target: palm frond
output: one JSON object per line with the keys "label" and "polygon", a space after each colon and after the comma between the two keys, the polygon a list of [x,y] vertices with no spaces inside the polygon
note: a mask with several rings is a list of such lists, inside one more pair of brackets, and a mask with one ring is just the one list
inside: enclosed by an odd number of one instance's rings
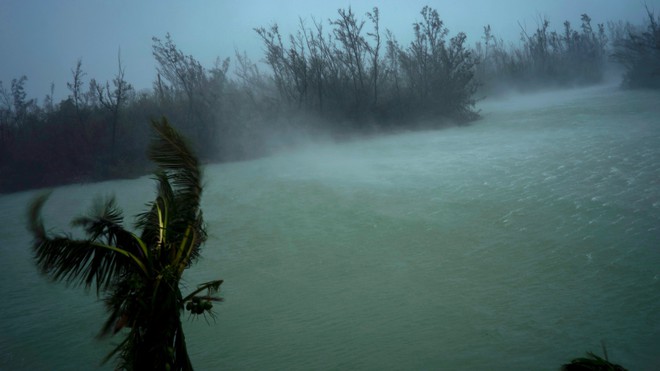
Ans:
{"label": "palm frond", "polygon": [[222,280],[214,280],[198,285],[197,289],[192,292],[184,298],[181,301],[186,302],[190,300],[202,291],[207,290],[207,294],[205,298],[209,300],[222,301],[222,299],[215,296],[214,295],[218,293],[220,289],[220,285],[225,281]]}
{"label": "palm frond", "polygon": [[166,229],[172,248],[179,245],[191,226],[194,230],[194,243],[186,244],[187,250],[182,255],[187,257],[185,265],[189,266],[199,255],[199,249],[207,236],[200,207],[202,188],[201,182],[202,174],[197,158],[188,146],[186,142],[169,124],[167,120],[164,118],[159,121],[151,121],[157,135],[152,142],[149,151],[150,158],[160,167],[157,177],[159,184],[159,199],[167,205],[159,209],[158,198],[153,205],[150,211],[142,215],[138,222],[144,228],[142,233],[151,233],[151,236],[144,236],[152,240],[155,236],[155,221],[159,220],[158,213],[165,211],[168,217]]}
{"label": "palm frond", "polygon": [[46,233],[42,218],[40,213],[43,206],[47,200],[50,196],[50,192],[46,192],[36,197],[28,207],[28,228],[35,238],[38,240],[46,238]]}
{"label": "palm frond", "polygon": [[[185,305],[196,305],[196,310],[212,314],[212,301],[222,301],[217,295],[222,280],[213,281],[200,285],[187,299],[182,298],[179,284],[183,272],[198,256],[201,245],[207,237],[200,205],[202,189],[200,163],[183,140],[164,118],[153,123],[156,134],[150,149],[150,155],[160,168],[155,175],[157,186],[157,197],[147,205],[147,211],[137,216],[136,224],[141,230],[141,238],[124,229],[122,212],[112,197],[96,201],[90,213],[72,220],[73,227],[83,227],[88,239],[74,239],[67,235],[59,235],[47,232],[40,213],[49,195],[38,196],[29,207],[28,227],[34,238],[33,247],[35,263],[41,271],[51,279],[88,287],[96,284],[97,296],[101,290],[107,294],[105,302],[108,315],[99,336],[114,334],[126,327],[130,328],[125,339],[106,358],[103,362],[116,355],[120,358],[118,367],[130,369],[167,369],[188,370],[192,369],[188,355],[180,317]],[[206,296],[195,295],[207,289]]]}
{"label": "palm frond", "polygon": [[122,210],[118,206],[114,197],[112,196],[105,199],[97,198],[93,203],[89,214],[74,218],[71,223],[73,227],[83,227],[88,235],[94,239],[103,234],[106,229],[115,226],[121,227],[123,220]]}
{"label": "palm frond", "polygon": [[145,287],[145,282],[137,277],[130,277],[126,276],[123,280],[118,281],[104,301],[109,315],[100,332],[98,337],[103,337],[110,334],[114,334],[125,327],[134,327],[136,323],[136,318],[140,316],[146,306],[142,297]]}
{"label": "palm frond", "polygon": [[75,227],[82,227],[88,235],[88,239],[92,241],[103,241],[106,245],[116,246],[148,261],[147,257],[148,252],[132,232],[125,230],[122,225],[123,219],[122,211],[116,203],[114,196],[104,199],[97,199],[93,204],[91,211],[88,215],[80,216],[72,220],[71,224]]}
{"label": "palm frond", "polygon": [[147,211],[137,215],[136,227],[142,230],[141,240],[151,246],[156,259],[158,260],[160,256],[160,250],[163,242],[167,240],[169,234],[176,234],[176,232],[170,224],[174,215],[176,217],[176,205],[173,192],[166,173],[162,171],[157,171],[154,178],[158,181],[157,196],[155,200],[147,204]]}
{"label": "palm frond", "polygon": [[181,209],[180,211],[189,219],[194,218],[198,210],[202,192],[201,178],[202,176],[198,160],[185,141],[173,127],[171,127],[167,119],[163,118],[159,121],[152,121],[152,124],[158,136],[153,139],[149,149],[149,157],[158,165],[160,169],[166,173],[172,187],[177,203]]}
{"label": "palm frond", "polygon": [[[84,285],[87,289],[95,283],[97,292],[108,288],[111,283],[124,273],[131,270],[146,270],[144,263],[133,251],[142,251],[133,235],[123,230],[113,230],[114,242],[128,241],[123,245],[129,246],[129,249],[102,243],[91,239],[87,240],[74,239],[64,235],[56,235],[52,236],[47,233],[40,214],[42,208],[49,195],[42,195],[34,200],[29,209],[29,228],[34,237],[33,248],[35,261],[41,272],[53,280],[75,285]],[[91,223],[88,228],[97,229],[98,227],[92,228]]]}

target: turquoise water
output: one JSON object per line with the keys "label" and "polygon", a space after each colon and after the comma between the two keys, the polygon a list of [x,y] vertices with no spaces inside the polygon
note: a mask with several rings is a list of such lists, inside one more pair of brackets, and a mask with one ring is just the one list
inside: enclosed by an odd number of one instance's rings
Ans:
{"label": "turquoise water", "polygon": [[[652,92],[624,92],[610,86],[481,102],[483,119],[468,127],[401,134],[337,144],[320,141],[303,148],[255,161],[208,166],[204,206],[210,237],[200,262],[185,276],[190,285],[222,277],[225,302],[217,307],[217,322],[186,321],[187,336],[192,362],[199,369],[429,369],[556,370],[561,364],[590,350],[600,353],[600,341],[607,343],[610,359],[634,370],[660,370],[660,105],[660,94]],[[24,224],[25,208],[35,191],[0,196],[0,329],[0,369],[94,369],[118,339],[94,340],[104,318],[101,305],[92,293],[46,282],[31,264]],[[45,210],[46,221],[60,231],[99,194],[115,193],[129,220],[152,195],[152,182],[146,178],[56,188]]]}

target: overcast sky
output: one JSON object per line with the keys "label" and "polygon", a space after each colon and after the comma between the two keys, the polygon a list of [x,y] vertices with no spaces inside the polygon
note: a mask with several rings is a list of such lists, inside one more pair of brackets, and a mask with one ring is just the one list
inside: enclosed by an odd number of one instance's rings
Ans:
{"label": "overcast sky", "polygon": [[[103,82],[111,79],[117,70],[117,53],[120,48],[127,81],[139,89],[150,88],[155,76],[155,62],[151,54],[152,36],[163,38],[168,31],[180,49],[196,58],[209,68],[217,57],[232,57],[235,49],[246,51],[255,61],[262,58],[262,45],[253,28],[277,22],[285,33],[294,32],[299,17],[321,20],[327,25],[328,18],[335,18],[338,9],[350,6],[360,16],[378,5],[381,15],[381,28],[392,30],[401,43],[410,41],[412,23],[420,18],[418,13],[425,4],[437,9],[452,35],[460,31],[467,32],[471,44],[478,40],[485,24],[490,24],[495,35],[517,43],[520,30],[518,23],[533,31],[540,16],[548,17],[552,28],[560,29],[564,19],[579,27],[580,13],[590,14],[593,23],[604,23],[608,20],[625,20],[640,24],[645,19],[644,0],[467,0],[455,1],[445,0],[427,1],[299,0],[284,1],[268,0],[240,0],[236,1],[184,0],[0,0],[0,79],[8,89],[12,79],[26,74],[28,94],[42,102],[51,82],[55,82],[55,97],[60,99],[69,95],[65,82],[71,81],[71,70],[81,57],[87,82],[91,77]],[[660,0],[645,0],[650,9],[660,13]]]}

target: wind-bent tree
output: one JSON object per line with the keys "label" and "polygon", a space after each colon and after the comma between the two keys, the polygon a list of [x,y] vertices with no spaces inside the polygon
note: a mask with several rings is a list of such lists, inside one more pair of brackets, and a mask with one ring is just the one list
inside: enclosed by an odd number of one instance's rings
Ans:
{"label": "wind-bent tree", "polygon": [[645,30],[640,28],[636,29],[630,25],[625,26],[616,37],[614,41],[614,53],[611,57],[618,63],[623,66],[625,70],[622,85],[627,88],[643,88],[660,89],[660,16],[657,18],[647,5],[646,10],[648,19],[648,23]]}
{"label": "wind-bent tree", "polygon": [[197,159],[181,136],[164,119],[152,122],[156,133],[149,150],[150,158],[160,167],[155,174],[157,192],[155,200],[148,205],[148,210],[138,216],[136,225],[141,231],[140,236],[124,229],[122,213],[113,198],[98,202],[89,215],[75,218],[71,225],[83,228],[87,235],[87,239],[74,239],[65,235],[53,235],[46,231],[40,213],[48,195],[36,198],[29,209],[29,228],[34,237],[33,249],[36,264],[43,274],[53,280],[88,287],[96,286],[97,295],[106,294],[105,301],[109,315],[99,335],[115,334],[124,328],[125,339],[105,358],[104,362],[118,353],[120,368],[139,370],[192,370],[180,318],[184,308],[195,315],[211,315],[212,301],[220,301],[216,295],[223,280],[211,281],[200,285],[191,293],[183,298],[179,285],[183,272],[195,262],[199,255],[201,246],[207,237],[200,208],[200,200],[202,192],[200,167]]}
{"label": "wind-bent tree", "polygon": [[127,82],[124,78],[125,72],[121,62],[120,50],[117,55],[118,65],[118,73],[112,81],[114,86],[114,90],[111,90],[109,82],[106,82],[106,86],[95,84],[96,92],[98,95],[98,100],[105,109],[110,112],[112,117],[111,122],[111,141],[110,145],[111,149],[111,162],[114,164],[116,160],[115,155],[117,128],[119,121],[120,109],[127,103],[130,93],[133,89],[132,85]]}
{"label": "wind-bent tree", "polygon": [[360,110],[363,104],[363,97],[367,95],[365,85],[365,75],[367,55],[370,46],[362,35],[362,31],[365,21],[357,19],[350,6],[348,10],[342,9],[338,9],[339,18],[330,21],[330,24],[334,26],[333,33],[341,48],[335,49],[336,57],[340,63],[344,66],[348,80],[352,82],[352,96],[354,100],[354,109]]}
{"label": "wind-bent tree", "polygon": [[220,136],[225,128],[222,121],[222,114],[224,93],[229,65],[229,59],[217,59],[214,67],[207,69],[196,59],[191,55],[186,55],[177,46],[168,32],[163,42],[158,37],[153,37],[152,53],[158,64],[157,68],[158,76],[157,89],[161,98],[165,102],[178,102],[182,105],[183,113],[175,109],[170,113],[175,117],[179,116],[188,125],[181,128],[193,143],[197,144],[202,158],[212,158],[219,155],[218,143],[227,144],[224,137]]}
{"label": "wind-bent tree", "polygon": [[[414,37],[408,48],[395,50],[403,73],[406,78],[409,108],[414,112],[430,113],[436,116],[452,116],[460,121],[469,121],[477,118],[478,114],[474,110],[475,101],[474,96],[477,86],[474,76],[477,59],[465,44],[467,37],[464,33],[460,32],[447,42],[446,38],[449,32],[435,9],[425,6],[420,13],[423,20],[413,23]],[[396,43],[392,41],[391,46],[396,47]]]}

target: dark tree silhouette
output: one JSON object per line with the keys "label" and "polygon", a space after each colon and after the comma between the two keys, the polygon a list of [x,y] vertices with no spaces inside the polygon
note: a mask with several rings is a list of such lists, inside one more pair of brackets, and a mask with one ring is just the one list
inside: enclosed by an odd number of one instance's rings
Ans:
{"label": "dark tree silhouette", "polygon": [[608,358],[607,350],[604,344],[602,346],[604,358],[599,356],[592,352],[587,352],[587,357],[581,357],[573,359],[570,363],[563,364],[560,370],[563,371],[628,371],[620,365],[610,362]]}
{"label": "dark tree silhouette", "polygon": [[111,162],[115,163],[115,155],[117,128],[119,121],[120,110],[126,103],[128,99],[128,95],[133,89],[132,85],[127,82],[124,78],[125,71],[122,66],[120,53],[119,51],[117,56],[118,64],[118,71],[115,77],[112,81],[114,87],[111,91],[110,83],[106,82],[105,86],[100,85],[96,85],[96,91],[98,95],[98,99],[102,106],[108,110],[112,116],[111,123],[111,141],[110,145],[111,149]]}
{"label": "dark tree silhouette", "polygon": [[180,318],[184,308],[195,315],[211,315],[212,301],[220,300],[215,294],[223,280],[216,280],[202,284],[190,294],[183,298],[179,286],[183,272],[194,263],[207,236],[200,208],[202,174],[197,159],[181,136],[163,119],[152,123],[157,134],[149,150],[150,158],[160,167],[155,174],[157,192],[155,200],[149,204],[148,210],[138,216],[137,226],[141,231],[139,236],[125,229],[121,211],[113,198],[97,202],[89,215],[78,217],[72,221],[73,226],[82,227],[87,235],[87,239],[74,239],[65,235],[54,235],[46,231],[40,213],[48,195],[35,198],[29,210],[29,229],[34,238],[33,248],[36,266],[50,279],[88,287],[95,286],[98,295],[104,292],[107,310],[109,315],[102,328],[101,335],[115,334],[126,327],[125,338],[104,361],[119,353],[119,368],[139,370],[192,370]]}
{"label": "dark tree silhouette", "polygon": [[645,30],[640,29],[636,30],[630,26],[614,40],[614,48],[613,59],[624,67],[625,70],[623,82],[623,86],[629,88],[649,88],[660,89],[660,17],[656,17],[652,11],[647,7],[646,10],[648,19],[648,23]]}
{"label": "dark tree silhouette", "polygon": [[229,66],[229,59],[218,59],[214,67],[208,70],[196,59],[191,55],[185,55],[177,46],[168,32],[163,42],[158,37],[153,37],[152,53],[158,64],[157,68],[158,78],[156,85],[159,93],[166,101],[183,103],[185,114],[180,116],[180,121],[188,124],[182,129],[200,149],[202,157],[212,157],[216,155],[219,123],[218,111],[222,104],[222,92],[226,83],[226,77]]}

